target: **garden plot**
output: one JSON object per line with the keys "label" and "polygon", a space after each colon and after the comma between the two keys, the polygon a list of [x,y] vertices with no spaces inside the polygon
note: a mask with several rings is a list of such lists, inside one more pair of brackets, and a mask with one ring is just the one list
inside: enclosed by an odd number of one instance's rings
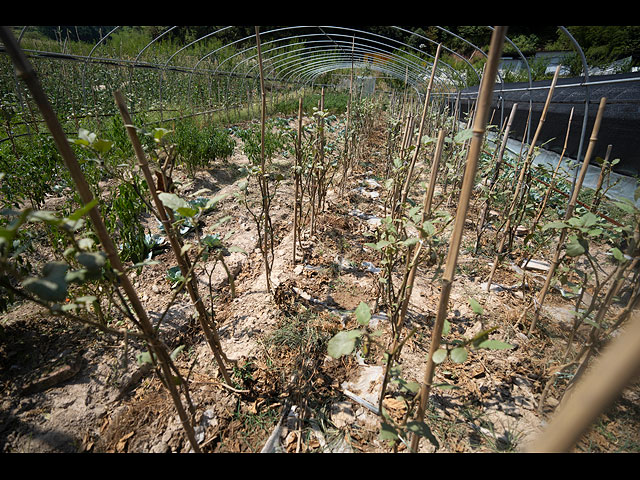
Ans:
{"label": "garden plot", "polygon": [[[384,354],[392,334],[386,308],[376,308],[383,266],[379,253],[371,245],[389,211],[384,181],[385,163],[373,153],[383,150],[386,131],[377,123],[363,143],[361,157],[368,160],[355,167],[343,193],[334,184],[327,190],[324,209],[318,213],[313,234],[303,228],[295,263],[293,257],[293,181],[281,181],[271,207],[275,242],[271,275],[273,294],[268,292],[256,225],[243,208],[239,195],[243,180],[232,173],[249,164],[238,143],[235,155],[214,170],[200,170],[192,181],[179,168],[174,178],[182,198],[222,198],[213,210],[200,218],[200,224],[183,238],[210,233],[222,218],[233,217],[215,228],[215,233],[237,249],[223,258],[235,283],[235,297],[231,295],[229,277],[221,263],[210,258],[202,263],[196,279],[202,291],[207,293],[224,352],[232,363],[234,385],[225,385],[198,326],[188,294],[178,294],[161,330],[171,349],[184,348],[176,361],[189,383],[192,400],[197,409],[195,433],[203,452],[294,451],[308,452],[335,451],[384,452],[391,448],[382,428],[378,401],[385,371]],[[47,310],[24,302],[5,314],[3,335],[15,340],[3,346],[3,429],[4,451],[189,452],[190,448],[168,396],[147,365],[137,362],[145,350],[141,343],[98,334],[50,316]],[[488,292],[485,283],[491,269],[491,257],[473,254],[474,231],[467,228],[450,303],[448,339],[472,338],[489,328],[497,327],[493,335],[511,346],[504,350],[470,350],[465,362],[444,361],[436,371],[433,397],[426,418],[434,442],[421,441],[420,452],[515,451],[541,429],[545,418],[537,405],[568,324],[555,312],[562,308],[572,312],[574,294],[555,289],[540,325],[546,335],[529,335],[516,323],[534,288],[542,283],[545,270],[523,268],[517,254],[496,271],[493,283],[504,287]],[[440,292],[438,277],[441,264],[437,260],[419,267],[406,317],[405,329],[417,328],[396,360],[397,374],[389,385],[382,405],[389,418],[399,422],[405,417],[423,373]],[[147,265],[131,278],[152,318],[159,318],[173,297],[176,281],[167,275],[175,263],[173,253],[161,244]],[[359,328],[355,312],[363,301],[373,310],[367,331],[379,333],[365,349],[335,359],[327,355],[327,342],[338,333]],[[455,213],[455,201],[448,202],[445,190],[437,189],[442,209]],[[417,199],[422,193],[420,182],[427,180],[428,168],[420,168],[414,190]],[[163,236],[154,217],[144,217],[150,235]],[[292,158],[274,156],[273,163],[284,169],[291,166]],[[594,257],[605,265],[612,260],[594,246]],[[542,411],[548,413],[558,401],[550,393]],[[549,257],[549,249],[538,251],[539,265]],[[599,436],[597,447],[605,451],[612,447]],[[439,235],[446,240],[453,225],[447,224]],[[524,245],[523,237],[514,237],[515,249]],[[407,446],[401,440],[394,448],[404,452]],[[393,283],[401,283],[401,275],[394,274]],[[473,206],[471,215],[479,215],[479,207]]]}

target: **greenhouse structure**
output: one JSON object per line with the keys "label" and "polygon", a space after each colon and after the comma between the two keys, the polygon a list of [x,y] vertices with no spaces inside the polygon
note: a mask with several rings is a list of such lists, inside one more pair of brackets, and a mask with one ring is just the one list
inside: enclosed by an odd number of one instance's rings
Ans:
{"label": "greenhouse structure", "polygon": [[586,49],[576,27],[540,27],[554,44],[534,52],[522,27],[290,26],[2,26],[0,32],[0,384],[6,393],[0,413],[0,444],[4,453],[277,453],[640,452],[640,184],[640,73],[635,71],[636,51],[608,66],[592,65],[594,48]]}

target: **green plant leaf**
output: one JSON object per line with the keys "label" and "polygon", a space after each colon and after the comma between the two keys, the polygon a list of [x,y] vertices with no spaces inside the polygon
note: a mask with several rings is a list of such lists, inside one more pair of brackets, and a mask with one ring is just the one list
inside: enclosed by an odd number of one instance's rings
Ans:
{"label": "green plant leaf", "polygon": [[171,132],[171,130],[159,127],[157,127],[152,130],[152,135],[155,142],[160,142],[165,135]]}
{"label": "green plant leaf", "polygon": [[98,204],[98,199],[94,198],[92,201],[80,208],[66,218],[74,222],[77,221],[87,214],[92,208]]}
{"label": "green plant leaf", "polygon": [[334,358],[338,358],[344,355],[348,355],[352,353],[355,347],[356,341],[364,332],[360,330],[353,330],[351,331],[342,331],[337,334],[328,342],[327,347],[328,355]]}
{"label": "green plant leaf", "polygon": [[45,265],[43,269],[43,277],[29,277],[23,281],[23,287],[40,298],[47,301],[57,302],[64,301],[66,298],[68,285],[65,276],[69,267],[66,263],[60,262],[50,262]]}
{"label": "green plant leaf", "polygon": [[416,382],[408,382],[403,379],[400,378],[397,380],[400,390],[405,390],[411,393],[416,394],[420,389],[420,384]]}
{"label": "green plant leaf", "polygon": [[423,231],[429,236],[430,236],[434,235],[435,231],[435,227],[431,221],[425,221],[422,226]]}
{"label": "green plant leaf", "polygon": [[476,348],[479,343],[487,339],[488,335],[492,332],[496,330],[497,330],[498,327],[492,327],[488,329],[477,333],[470,341]]}
{"label": "green plant leaf", "polygon": [[421,437],[428,439],[436,448],[440,447],[439,443],[427,424],[423,422],[409,421],[407,424],[407,430]]}
{"label": "green plant leaf", "polygon": [[171,352],[170,357],[171,359],[175,361],[176,359],[183,350],[184,350],[185,346],[186,345],[181,345],[179,346]]}
{"label": "green plant leaf", "polygon": [[172,209],[177,212],[179,208],[183,208],[187,209],[192,207],[183,199],[179,197],[175,194],[164,192],[158,193],[158,198],[160,199],[164,206]]}
{"label": "green plant leaf", "polygon": [[463,363],[467,360],[468,354],[467,350],[463,347],[458,347],[453,349],[452,349],[450,353],[450,358],[456,363]]}
{"label": "green plant leaf", "polygon": [[202,243],[208,247],[213,248],[221,248],[223,245],[220,237],[216,234],[212,235],[207,235],[202,237],[201,239]]}
{"label": "green plant leaf", "polygon": [[632,202],[628,199],[624,199],[620,201],[615,201],[614,204],[619,208],[626,212],[626,213],[635,214],[639,211],[638,210]]}
{"label": "green plant leaf", "polygon": [[546,224],[542,227],[542,231],[545,231],[549,229],[556,229],[565,228],[568,226],[566,222],[558,220],[557,221],[553,221]]}
{"label": "green plant leaf", "polygon": [[408,247],[416,244],[420,240],[416,237],[410,237],[403,241],[403,245]]}
{"label": "green plant leaf", "polygon": [[67,272],[65,276],[65,281],[69,283],[81,283],[87,280],[90,277],[88,269],[83,268],[82,269],[74,270]]}
{"label": "green plant leaf", "polygon": [[368,325],[371,318],[371,314],[370,309],[368,304],[364,302],[360,302],[355,311],[356,318],[358,323],[362,325]]}
{"label": "green plant leaf", "polygon": [[465,129],[460,131],[456,134],[454,138],[454,142],[458,143],[462,143],[467,140],[471,138],[473,135],[473,129],[469,128],[470,129]]}
{"label": "green plant leaf", "polygon": [[29,221],[42,221],[50,225],[57,225],[61,224],[63,220],[55,216],[54,212],[43,210],[36,211],[32,211],[29,215]]}
{"label": "green plant leaf", "polygon": [[469,298],[469,303],[474,313],[479,314],[477,315],[482,315],[484,311],[483,310],[482,306],[473,298]]}
{"label": "green plant leaf", "polygon": [[575,257],[583,254],[587,251],[588,247],[588,243],[584,240],[575,235],[571,235],[567,244],[566,245],[566,251],[567,255],[571,257]]}
{"label": "green plant leaf", "polygon": [[446,383],[438,383],[433,385],[434,388],[439,388],[445,390],[449,390],[457,389],[461,388],[459,387],[458,386]]}
{"label": "green plant leaf", "polygon": [[85,267],[91,272],[95,272],[99,270],[105,266],[106,260],[106,255],[102,252],[81,252],[76,255],[76,259],[79,263]]}
{"label": "green plant leaf", "polygon": [[432,358],[433,362],[437,364],[444,362],[447,357],[448,353],[447,350],[443,349],[439,349],[433,353]]}
{"label": "green plant leaf", "polygon": [[175,211],[184,217],[191,218],[198,214],[199,210],[197,208],[189,207],[178,207]]}
{"label": "green plant leaf", "polygon": [[596,225],[598,222],[598,217],[594,214],[591,212],[587,212],[586,214],[581,217],[580,218],[582,227],[590,227]]}
{"label": "green plant leaf", "polygon": [[487,339],[476,344],[476,348],[481,348],[495,350],[502,350],[514,348],[514,346],[503,341]]}
{"label": "green plant leaf", "polygon": [[446,319],[444,320],[443,329],[441,334],[442,336],[446,336],[450,333],[451,327],[451,323],[447,320]]}
{"label": "green plant leaf", "polygon": [[383,421],[381,424],[381,429],[378,438],[381,441],[387,441],[393,443],[398,440],[398,433],[395,428],[386,422]]}
{"label": "green plant leaf", "polygon": [[137,355],[137,363],[140,365],[149,364],[153,363],[152,355],[147,351]]}
{"label": "green plant leaf", "polygon": [[103,154],[107,152],[112,148],[114,144],[112,141],[108,140],[101,139],[97,139],[92,143],[91,147],[92,149],[101,154]]}
{"label": "green plant leaf", "polygon": [[611,249],[611,252],[616,260],[618,261],[622,261],[625,259],[624,255],[621,250],[616,247],[615,247]]}
{"label": "green plant leaf", "polygon": [[86,237],[88,238],[83,238],[79,240],[78,241],[78,246],[83,250],[90,250],[93,246],[95,244],[94,239]]}

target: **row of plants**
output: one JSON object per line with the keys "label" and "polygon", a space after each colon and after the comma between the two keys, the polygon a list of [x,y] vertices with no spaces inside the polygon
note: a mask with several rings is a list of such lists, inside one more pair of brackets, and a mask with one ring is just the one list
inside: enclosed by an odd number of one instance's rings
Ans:
{"label": "row of plants", "polygon": [[[249,164],[240,194],[245,207],[255,222],[269,291],[275,236],[271,215],[272,202],[285,175],[292,175],[295,184],[294,215],[294,246],[317,225],[317,216],[325,209],[328,189],[339,187],[354,169],[371,164],[363,148],[377,121],[384,118],[388,123],[388,167],[384,180],[386,214],[368,246],[382,270],[374,307],[363,301],[353,313],[360,328],[340,332],[327,343],[328,353],[336,358],[359,351],[365,357],[377,341],[384,352],[385,378],[378,407],[383,422],[380,437],[396,448],[401,441],[416,452],[420,437],[438,443],[424,417],[435,367],[446,361],[465,362],[471,349],[509,350],[511,344],[490,336],[498,329],[494,324],[471,338],[451,338],[446,303],[456,269],[455,256],[460,248],[460,237],[447,240],[452,225],[460,236],[468,212],[459,208],[455,219],[444,207],[465,195],[469,203],[472,185],[484,185],[476,199],[487,205],[477,223],[491,225],[484,213],[490,207],[504,210],[502,227],[493,222],[494,242],[477,243],[476,251],[516,259],[516,244],[511,228],[528,227],[527,255],[547,245],[552,251],[556,236],[554,267],[547,279],[559,282],[576,302],[576,322],[559,372],[576,381],[604,341],[621,326],[637,303],[638,210],[630,201],[616,204],[635,222],[615,228],[592,212],[577,209],[577,190],[560,218],[555,211],[536,208],[545,193],[528,180],[534,148],[523,162],[515,160],[489,183],[502,159],[479,151],[489,149],[471,128],[461,129],[448,118],[448,111],[431,112],[428,95],[419,114],[403,103],[396,111],[383,102],[350,98],[345,121],[330,113],[322,91],[307,126],[302,127],[304,99],[298,98],[298,118],[267,120],[262,86],[261,122],[249,126],[225,129],[189,119],[170,128],[143,129],[130,117],[123,95],[117,94],[115,103],[121,115],[107,122],[114,139],[83,129],[69,139],[79,161],[63,157],[70,176],[67,187],[74,185],[84,194],[68,204],[62,214],[24,205],[31,198],[14,193],[16,204],[7,203],[0,232],[3,289],[11,295],[37,302],[54,314],[94,326],[107,333],[138,339],[147,349],[138,360],[156,366],[159,378],[170,392],[193,450],[200,450],[193,434],[194,410],[187,383],[173,363],[180,350],[168,351],[159,334],[161,324],[180,292],[187,290],[202,330],[226,384],[231,384],[231,363],[222,350],[216,330],[212,297],[203,299],[194,276],[209,257],[224,263],[224,252],[233,248],[232,242],[215,234],[186,236],[181,227],[197,227],[199,218],[209,213],[221,199],[216,197],[203,203],[188,201],[171,189],[173,169],[179,164],[191,175],[233,152],[233,135],[241,140]],[[150,212],[161,223],[178,266],[171,274],[175,295],[155,324],[150,324],[126,274],[149,263],[148,252],[152,245],[132,220]],[[408,310],[416,276],[424,274],[433,268],[433,280],[441,283],[443,294],[422,385],[404,379],[398,361],[404,346],[417,332],[415,326],[406,332]],[[36,272],[25,256],[31,244],[38,226],[57,239],[54,258]],[[399,422],[384,411],[389,385],[408,407],[406,417]],[[605,271],[591,252],[591,243],[621,242],[610,249],[613,269]],[[368,326],[373,314],[384,311],[389,319],[390,339]],[[272,158],[283,151],[293,157],[293,169],[287,173]],[[592,327],[588,336],[572,356],[580,325]],[[628,293],[626,306],[612,318],[609,307],[622,298],[622,292]],[[479,317],[485,314],[479,302],[470,299],[471,308]],[[592,299],[585,310],[583,299],[585,290],[592,290]],[[463,167],[472,155],[480,168]],[[100,182],[113,182],[106,196]],[[538,334],[532,318],[528,335]],[[535,312],[540,312],[543,301],[537,301]],[[115,247],[105,234],[117,239]],[[30,160],[15,155],[16,162]],[[87,215],[95,229],[88,228]],[[417,182],[428,175],[425,185]],[[514,180],[519,186],[514,196]]]}

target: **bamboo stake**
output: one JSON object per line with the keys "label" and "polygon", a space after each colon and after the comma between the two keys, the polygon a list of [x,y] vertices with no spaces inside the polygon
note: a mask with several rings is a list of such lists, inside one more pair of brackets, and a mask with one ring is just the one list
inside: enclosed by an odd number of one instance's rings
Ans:
{"label": "bamboo stake", "polygon": [[574,109],[573,107],[570,112],[565,139],[564,145],[556,166],[552,174],[552,176],[549,182],[548,188],[542,203],[531,228],[531,232],[535,231],[535,229],[539,221],[542,216],[554,185],[555,179],[560,166],[567,148],[570,131]]}
{"label": "bamboo stake", "polygon": [[[200,452],[193,429],[172,378],[169,355],[156,335],[151,322],[128,276],[111,238],[101,217],[98,209],[95,205],[88,213],[89,217],[100,242],[103,247],[113,269],[118,273],[120,284],[125,292],[137,317],[150,348],[157,356],[169,391],[188,439],[194,451]],[[86,205],[92,202],[94,198],[75,155],[68,142],[65,134],[40,84],[35,71],[20,48],[11,32],[3,25],[0,29],[0,37],[15,66],[18,75],[27,85],[41,113],[75,185],[82,202]]]}
{"label": "bamboo stake", "polygon": [[594,199],[590,211],[594,213],[601,201],[602,197],[599,195],[601,190],[605,175],[605,172],[608,168],[608,163],[610,155],[613,145],[609,144],[606,152],[604,160],[602,164],[601,169],[598,180],[594,195]]}
{"label": "bamboo stake", "polygon": [[504,233],[500,241],[490,274],[487,280],[487,291],[490,292],[493,278],[498,265],[502,258],[502,250],[509,233],[511,225],[511,220],[519,201],[520,192],[530,165],[537,140],[543,125],[544,125],[547,113],[559,74],[560,68],[560,64],[556,69],[538,125],[532,141],[529,148],[527,156],[521,169],[518,181],[509,210],[507,214],[506,223],[504,227]]}
{"label": "bamboo stake", "polygon": [[[570,112],[565,138],[564,145],[557,163],[552,174],[552,176],[547,186],[547,190],[544,197],[537,214],[533,221],[529,231],[533,234],[545,210],[552,191],[554,191],[554,185],[556,176],[565,154],[568,143],[568,141],[574,110],[573,107]],[[534,251],[530,252],[523,264],[523,268],[525,268],[541,246],[541,245]],[[525,309],[522,313],[517,323],[520,323],[526,315],[528,309]],[[523,285],[524,283],[524,276],[523,278]]]}
{"label": "bamboo stake", "polygon": [[[565,215],[565,220],[571,218],[576,207],[578,195],[585,177],[589,162],[596,144],[604,109],[606,102],[606,97],[602,97],[599,106],[596,116],[588,148],[580,171],[568,206]],[[564,245],[568,231],[564,227],[561,231],[556,250],[547,275],[545,282],[536,299],[534,305],[534,316],[531,323],[528,335],[532,334],[537,322],[542,306],[551,284],[552,279],[560,262],[560,258],[561,250]],[[525,309],[521,318],[527,313]]]}
{"label": "bamboo stake", "polygon": [[574,393],[557,413],[542,434],[535,439],[525,450],[531,453],[558,453],[570,451],[582,435],[597,418],[620,395],[624,388],[640,374],[640,350],[637,345],[640,340],[640,312],[636,311],[623,334],[618,336],[605,350],[586,377],[577,385]]}
{"label": "bamboo stake", "polygon": [[231,384],[231,379],[224,364],[222,348],[216,330],[210,328],[209,315],[198,292],[197,281],[193,276],[187,276],[190,269],[190,262],[186,254],[181,252],[182,246],[180,241],[175,234],[173,227],[163,203],[160,199],[143,149],[122,95],[120,91],[115,91],[114,96],[135,153],[140,168],[145,178],[159,218],[164,228],[182,274],[185,278],[186,288],[197,311],[200,325],[217,363],[220,371],[226,383]]}
{"label": "bamboo stake", "polygon": [[[422,422],[424,417],[435,370],[435,364],[432,357],[434,352],[439,348],[442,331],[447,314],[449,298],[454,277],[465,221],[474,184],[478,161],[486,128],[488,113],[491,103],[498,67],[506,33],[507,27],[499,26],[493,31],[482,89],[479,93],[478,111],[474,121],[473,135],[467,158],[467,162],[457,210],[454,228],[451,237],[447,260],[441,283],[441,294],[428,357],[422,385],[420,392],[420,401],[416,415],[416,421]],[[411,451],[416,452],[418,448],[420,437],[414,434],[411,443]]]}
{"label": "bamboo stake", "polygon": [[294,230],[293,233],[293,264],[296,265],[296,244],[298,232],[298,198],[300,187],[300,174],[299,170],[302,160],[301,143],[302,127],[303,100],[301,96],[299,99],[298,117],[295,161],[294,178],[295,183],[293,225]]}
{"label": "bamboo stake", "polygon": [[431,73],[430,79],[428,85],[420,123],[419,127],[418,136],[409,169],[407,174],[403,193],[401,198],[400,205],[405,203],[411,183],[411,179],[422,141],[422,137],[425,123],[428,111],[428,107],[431,95],[432,88],[440,54],[442,44],[438,44]]}
{"label": "bamboo stake", "polygon": [[436,180],[443,149],[445,137],[445,132],[442,128],[439,132],[431,170],[428,188],[424,199],[423,210],[428,218],[431,214],[431,209],[433,197],[435,189]]}
{"label": "bamboo stake", "polygon": [[353,86],[354,64],[355,35],[352,40],[351,65],[350,79],[348,103],[347,104],[347,115],[345,129],[345,140],[343,156],[343,165],[344,169],[340,189],[342,195],[343,195],[349,168],[350,166],[349,150],[350,132],[351,110],[352,105]]}
{"label": "bamboo stake", "polygon": [[[404,293],[398,298],[402,301],[396,325],[392,324],[394,335],[393,345],[388,357],[379,402],[379,408],[381,412],[387,384],[391,368],[395,359],[399,353],[402,346],[415,331],[415,328],[404,340],[400,341],[400,334],[404,321],[410,300],[419,262],[419,258],[426,235],[420,230],[420,241],[412,252],[410,248],[406,257],[406,267],[408,271],[405,276],[403,283],[399,291]],[[437,146],[434,155],[429,186],[425,192],[423,202],[423,209],[420,224],[421,226],[431,215],[431,201],[433,196],[439,164],[445,137],[445,133],[442,128],[439,133]]]}
{"label": "bamboo stake", "polygon": [[262,60],[260,32],[258,26],[255,27],[256,37],[256,43],[260,76],[261,102],[261,174],[258,180],[261,188],[263,213],[264,217],[263,222],[263,236],[261,248],[264,260],[266,283],[268,293],[272,294],[271,271],[271,266],[268,253],[270,248],[269,241],[270,228],[269,207],[269,190],[268,179],[266,175],[265,146],[266,103],[266,93],[264,83],[264,76]]}
{"label": "bamboo stake", "polygon": [[495,169],[493,173],[493,177],[491,180],[490,187],[494,185],[497,180],[503,161],[504,153],[508,142],[508,138],[517,109],[518,105],[517,103],[514,103],[504,131],[503,137],[498,154],[496,160]]}
{"label": "bamboo stake", "polygon": [[518,104],[514,103],[509,117],[506,124],[496,160],[492,178],[490,179],[488,187],[489,193],[484,203],[484,207],[480,216],[477,228],[478,234],[476,244],[476,253],[480,243],[480,238],[485,225],[490,206],[490,195],[494,188],[500,171],[510,131],[517,109]]}

